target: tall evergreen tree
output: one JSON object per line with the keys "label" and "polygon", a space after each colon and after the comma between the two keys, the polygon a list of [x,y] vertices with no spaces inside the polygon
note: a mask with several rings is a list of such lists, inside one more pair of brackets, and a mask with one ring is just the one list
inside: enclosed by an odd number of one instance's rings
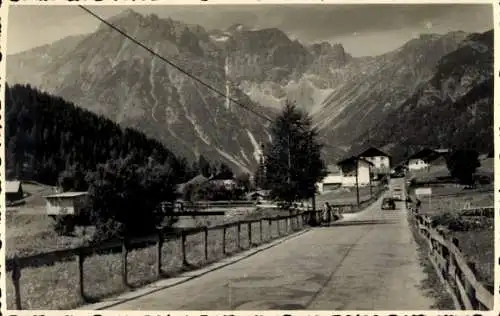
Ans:
{"label": "tall evergreen tree", "polygon": [[312,127],[312,122],[311,118],[292,104],[288,102],[280,116],[278,116],[272,126],[272,143],[266,153],[265,166],[267,170],[272,170],[272,172],[267,172],[266,180],[273,198],[291,203],[295,201],[310,198],[316,193],[316,183],[324,178],[327,173],[325,162],[321,158],[321,152],[322,146],[317,140],[318,133],[316,129]]}

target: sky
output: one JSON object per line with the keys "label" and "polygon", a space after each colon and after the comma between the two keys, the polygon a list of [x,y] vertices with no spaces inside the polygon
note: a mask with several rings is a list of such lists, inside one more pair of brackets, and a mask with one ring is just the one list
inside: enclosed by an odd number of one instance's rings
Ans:
{"label": "sky", "polygon": [[[260,28],[277,27],[286,32],[290,37],[305,43],[324,41],[343,44],[346,51],[354,56],[374,56],[396,49],[412,38],[423,33],[446,33],[451,31],[482,32],[493,28],[493,11],[491,4],[355,4],[346,5],[334,4],[300,5],[229,5],[177,6],[167,5],[133,6],[133,10],[142,14],[156,13],[160,18],[170,18],[192,24],[198,24],[207,29],[223,29],[235,24],[242,24],[251,28]],[[96,30],[100,22],[77,6],[62,5],[54,6],[31,6],[11,5],[8,12],[7,45],[7,54],[12,54],[55,41],[71,35],[90,33]],[[91,10],[105,18],[111,17],[130,7],[124,6],[88,6]]]}

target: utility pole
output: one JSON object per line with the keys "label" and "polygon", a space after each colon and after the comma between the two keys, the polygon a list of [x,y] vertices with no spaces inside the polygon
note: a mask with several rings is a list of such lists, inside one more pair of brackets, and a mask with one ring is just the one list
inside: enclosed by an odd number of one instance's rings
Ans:
{"label": "utility pole", "polygon": [[288,128],[287,137],[287,144],[288,162],[288,175],[287,182],[289,186],[291,182],[291,158],[290,141],[290,128]]}
{"label": "utility pole", "polygon": [[356,195],[357,205],[359,208],[360,204],[359,187],[358,173],[359,163],[359,157],[355,157],[355,163],[356,181]]}
{"label": "utility pole", "polygon": [[371,200],[373,196],[372,193],[372,167],[369,163],[369,178],[370,194],[370,198]]}
{"label": "utility pole", "polygon": [[[314,190],[312,194],[312,210],[315,217],[314,221],[315,220],[316,222],[316,201],[315,197],[316,193],[316,185],[314,182]],[[310,132],[309,134],[308,132],[307,142],[308,152],[310,153],[312,148],[312,132]],[[310,155],[308,156],[310,160]]]}

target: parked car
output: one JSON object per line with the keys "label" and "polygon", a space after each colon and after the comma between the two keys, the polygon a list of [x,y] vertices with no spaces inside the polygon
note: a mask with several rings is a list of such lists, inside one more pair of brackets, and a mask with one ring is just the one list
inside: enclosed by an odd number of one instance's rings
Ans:
{"label": "parked car", "polygon": [[394,199],[390,198],[385,198],[382,200],[382,204],[381,209],[384,210],[395,210],[396,208]]}
{"label": "parked car", "polygon": [[394,193],[393,196],[393,200],[396,201],[402,201],[402,198],[401,193]]}

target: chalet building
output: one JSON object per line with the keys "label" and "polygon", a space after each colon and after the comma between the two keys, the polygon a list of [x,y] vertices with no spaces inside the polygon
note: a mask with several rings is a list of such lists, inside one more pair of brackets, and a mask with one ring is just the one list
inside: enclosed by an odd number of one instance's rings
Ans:
{"label": "chalet building", "polygon": [[391,167],[391,163],[392,157],[386,153],[374,147],[371,147],[359,154],[358,157],[365,159],[373,164],[372,171],[372,175],[386,175],[390,173]]}
{"label": "chalet building", "polygon": [[342,176],[342,172],[339,166],[332,164],[327,167],[328,174],[327,175],[322,181],[317,184],[318,189],[319,193],[321,193],[335,189],[341,186],[343,177]]}
{"label": "chalet building", "polygon": [[351,187],[356,186],[356,182],[360,186],[366,186],[370,185],[371,180],[370,178],[371,168],[373,168],[373,163],[365,159],[359,158],[354,156],[343,160],[337,163],[342,173],[342,186],[347,187]]}
{"label": "chalet building", "polygon": [[233,190],[237,188],[237,184],[236,180],[232,177],[229,177],[222,174],[218,175],[215,175],[209,179],[209,183],[216,185],[218,187],[223,187],[227,190]]}
{"label": "chalet building", "polygon": [[22,186],[21,181],[6,181],[5,189],[6,195],[6,201],[8,202],[12,202],[20,200],[24,197],[23,189]]}
{"label": "chalet building", "polygon": [[46,211],[49,216],[66,215],[78,215],[82,211],[86,204],[87,200],[88,192],[64,192],[62,193],[54,194],[45,196],[46,202]]}
{"label": "chalet building", "polygon": [[450,151],[446,149],[434,149],[426,148],[418,152],[408,158],[408,163],[407,163],[409,171],[429,171],[431,166],[432,165],[443,164],[446,160],[446,156]]}

